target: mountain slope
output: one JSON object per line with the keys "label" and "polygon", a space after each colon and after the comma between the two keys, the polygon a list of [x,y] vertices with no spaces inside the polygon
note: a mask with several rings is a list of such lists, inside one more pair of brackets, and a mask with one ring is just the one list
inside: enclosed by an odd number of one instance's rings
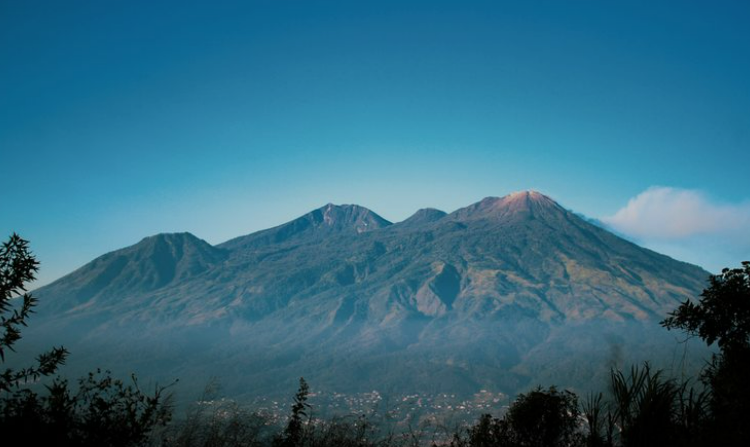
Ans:
{"label": "mountain slope", "polygon": [[[701,269],[642,248],[589,223],[538,192],[521,192],[502,197],[491,197],[448,214],[435,210],[421,210],[409,219],[394,225],[362,206],[330,204],[277,227],[234,239],[214,247],[189,234],[153,236],[135,245],[104,256],[35,293],[41,298],[39,317],[56,336],[71,336],[71,343],[95,357],[117,345],[118,353],[138,346],[136,358],[161,364],[186,345],[197,356],[175,357],[161,369],[203,378],[196,371],[211,371],[250,381],[269,393],[303,374],[331,387],[408,387],[469,390],[488,386],[505,391],[519,391],[540,376],[572,381],[573,386],[591,385],[609,348],[595,350],[598,360],[587,358],[588,370],[580,361],[592,352],[590,340],[616,340],[620,351],[643,354],[645,344],[661,340],[653,349],[670,351],[657,322],[684,300],[698,296],[709,274]],[[160,355],[144,355],[154,348],[154,339],[166,345]],[[443,372],[433,377],[424,373],[432,367]],[[453,378],[447,384],[435,381],[440,375]],[[550,363],[563,350],[567,357]]]}
{"label": "mountain slope", "polygon": [[99,310],[105,307],[118,305],[126,297],[152,294],[163,288],[193,280],[212,268],[220,265],[227,255],[226,251],[217,248],[189,233],[176,233],[174,234],[161,234],[145,238],[135,245],[103,255],[63,278],[39,290],[39,296],[49,296],[54,298],[45,301],[43,308],[59,312],[75,313],[85,308],[95,308]]}

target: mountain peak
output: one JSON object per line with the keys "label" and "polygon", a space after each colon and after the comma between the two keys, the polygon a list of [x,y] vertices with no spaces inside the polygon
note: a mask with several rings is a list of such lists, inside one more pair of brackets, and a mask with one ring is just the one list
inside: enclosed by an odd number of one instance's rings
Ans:
{"label": "mountain peak", "polygon": [[266,246],[293,240],[317,240],[317,238],[332,234],[358,234],[392,225],[393,224],[365,207],[347,204],[339,205],[329,203],[289,222],[272,228],[236,238],[219,245],[219,247],[232,250]]}
{"label": "mountain peak", "polygon": [[342,204],[340,205],[329,203],[324,206],[312,212],[313,214],[317,211],[323,214],[324,223],[331,225],[335,224],[339,220],[343,218],[345,219],[353,217],[355,218],[360,216],[364,216],[373,213],[368,209],[355,204]]}
{"label": "mountain peak", "polygon": [[354,204],[349,204],[337,205],[329,203],[324,206],[302,217],[302,219],[310,220],[314,227],[321,226],[339,230],[353,229],[358,233],[373,230],[391,225],[391,223],[370,210],[364,207]]}
{"label": "mountain peak", "polygon": [[144,244],[148,244],[160,242],[164,242],[172,244],[188,242],[189,243],[199,243],[204,242],[201,239],[189,232],[177,232],[175,233],[160,233],[145,237],[135,245]]}
{"label": "mountain peak", "polygon": [[527,207],[531,206],[554,207],[559,207],[559,204],[549,197],[543,194],[533,190],[528,190],[524,191],[519,191],[508,194],[500,199],[507,206],[522,206]]}
{"label": "mountain peak", "polygon": [[52,283],[41,290],[53,292],[61,287],[69,291],[65,294],[70,300],[67,305],[60,302],[52,302],[45,305],[48,312],[62,312],[83,305],[91,300],[109,300],[116,296],[123,296],[128,294],[149,293],[171,284],[192,279],[221,263],[226,257],[226,251],[216,247],[188,232],[180,233],[161,233],[146,237],[135,244],[103,255],[68,275]]}
{"label": "mountain peak", "polygon": [[487,197],[476,203],[464,208],[459,209],[451,215],[458,220],[470,220],[490,218],[498,218],[514,216],[544,214],[557,211],[565,211],[560,205],[548,196],[533,190],[522,191],[514,192],[502,197]]}
{"label": "mountain peak", "polygon": [[422,208],[417,211],[411,216],[397,225],[403,227],[407,227],[423,225],[438,221],[448,214],[446,212],[433,208]]}
{"label": "mountain peak", "polygon": [[520,199],[529,200],[552,200],[547,196],[535,190],[523,190],[521,191],[516,191],[509,194],[504,197],[510,200],[516,200]]}
{"label": "mountain peak", "polygon": [[137,243],[121,250],[119,252],[131,254],[140,258],[153,256],[162,257],[181,257],[185,253],[194,253],[203,258],[215,261],[222,257],[221,250],[213,246],[204,240],[188,232],[181,232],[177,233],[160,233],[146,237]]}

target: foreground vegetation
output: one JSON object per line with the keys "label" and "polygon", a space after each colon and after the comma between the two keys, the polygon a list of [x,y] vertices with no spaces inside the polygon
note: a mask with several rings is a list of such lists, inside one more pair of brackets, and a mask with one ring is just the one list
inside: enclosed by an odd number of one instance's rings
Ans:
{"label": "foreground vegetation", "polygon": [[[300,447],[333,446],[398,446],[449,445],[454,447],[525,446],[738,446],[746,443],[750,409],[750,392],[746,382],[750,374],[750,263],[744,262],[742,268],[728,269],[712,277],[699,302],[685,302],[662,322],[664,328],[681,330],[719,348],[697,380],[680,382],[652,369],[647,363],[625,371],[612,369],[608,391],[581,397],[568,390],[541,387],[520,395],[504,415],[485,415],[469,427],[417,427],[398,433],[384,430],[366,417],[320,420],[313,417],[308,402],[309,387],[302,378],[287,421],[276,425],[261,415],[244,410],[233,403],[192,407],[183,419],[172,421],[173,410],[167,387],[157,387],[149,393],[140,389],[134,375],[129,384],[112,378],[108,372],[95,371],[73,385],[58,377],[45,386],[42,380],[55,374],[69,354],[62,346],[40,355],[35,364],[19,370],[7,369],[0,371],[0,431],[3,441],[62,446],[126,446],[155,445],[180,447],[247,446]],[[0,362],[5,363],[6,354],[12,350],[37,302],[25,289],[39,267],[25,240],[14,234],[0,249]]]}

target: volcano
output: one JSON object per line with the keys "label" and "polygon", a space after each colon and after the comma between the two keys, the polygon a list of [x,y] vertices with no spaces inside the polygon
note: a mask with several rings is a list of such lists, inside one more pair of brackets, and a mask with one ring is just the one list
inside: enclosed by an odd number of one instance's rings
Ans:
{"label": "volcano", "polygon": [[302,374],[319,388],[340,391],[374,390],[470,393],[489,388],[512,394],[537,384],[555,384],[581,390],[600,385],[613,364],[657,359],[675,369],[675,339],[657,324],[681,302],[699,296],[710,274],[702,269],[643,248],[585,220],[541,193],[526,190],[501,197],[489,197],[451,213],[423,208],[401,223],[392,223],[362,206],[329,204],[282,225],[240,237],[214,246],[188,233],[157,235],[103,256],[34,293],[41,300],[30,337],[39,342],[62,341],[72,350],[71,368],[105,365],[138,370],[143,375],[200,382],[217,376],[232,393],[254,395],[290,390]]}

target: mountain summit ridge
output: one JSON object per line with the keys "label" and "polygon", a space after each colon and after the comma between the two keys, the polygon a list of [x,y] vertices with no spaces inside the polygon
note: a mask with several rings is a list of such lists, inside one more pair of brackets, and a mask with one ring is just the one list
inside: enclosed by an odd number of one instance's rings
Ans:
{"label": "mountain summit ridge", "polygon": [[473,220],[491,218],[500,219],[510,217],[518,213],[524,214],[545,213],[556,211],[565,211],[563,207],[549,197],[533,190],[516,192],[500,197],[491,196],[485,198],[480,201],[463,208],[458,209],[449,215],[451,219],[460,220]]}
{"label": "mountain summit ridge", "polygon": [[[501,197],[489,197],[448,214],[438,210],[424,209],[396,226],[367,208],[357,205],[325,205],[282,225],[242,236],[214,246],[188,233],[163,234],[145,238],[136,245],[108,254],[41,290],[69,297],[76,294],[106,302],[117,302],[99,295],[123,295],[165,293],[181,300],[206,287],[205,274],[223,279],[204,292],[215,311],[229,303],[241,314],[260,312],[255,318],[279,312],[298,297],[330,297],[356,287],[364,314],[379,321],[396,312],[406,316],[437,316],[435,308],[459,314],[483,315],[502,314],[512,308],[534,309],[545,319],[590,318],[607,314],[612,318],[655,318],[699,287],[705,271],[641,248],[581,219],[547,196],[535,191],[521,191]],[[450,306],[424,300],[443,299],[429,290],[443,290],[429,285],[435,269],[452,272]],[[184,291],[182,287],[169,291],[183,282],[197,282]],[[477,307],[477,302],[486,302],[490,307]],[[256,290],[238,294],[238,290]]]}
{"label": "mountain summit ridge", "polygon": [[235,238],[216,246],[232,250],[249,248],[284,242],[291,239],[298,239],[305,236],[312,236],[316,239],[338,233],[362,233],[389,226],[393,224],[370,210],[359,205],[337,205],[329,203],[295,219],[275,227]]}

